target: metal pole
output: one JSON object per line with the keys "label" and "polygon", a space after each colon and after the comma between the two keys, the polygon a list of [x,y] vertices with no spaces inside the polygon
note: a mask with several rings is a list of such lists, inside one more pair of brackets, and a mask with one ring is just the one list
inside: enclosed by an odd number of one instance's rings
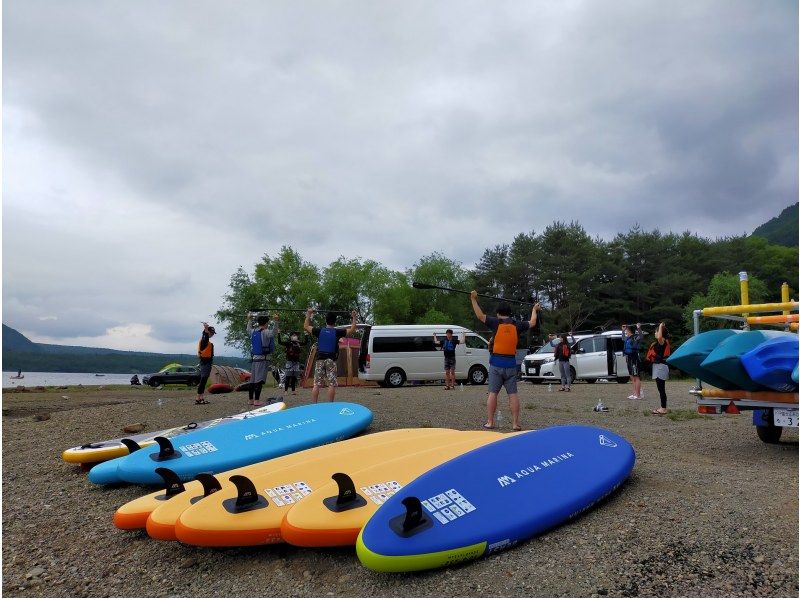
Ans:
{"label": "metal pole", "polygon": [[[743,272],[739,272],[740,286],[741,301],[741,305],[749,305],[749,280],[748,275],[746,271],[741,271]],[[749,324],[745,321],[744,330],[750,330]],[[744,312],[743,316],[746,317],[750,314]]]}
{"label": "metal pole", "polygon": [[[693,310],[693,321],[694,335],[697,336],[700,332],[700,317],[702,313],[702,310]],[[698,378],[696,381],[696,386],[698,389],[702,389],[702,381]]]}

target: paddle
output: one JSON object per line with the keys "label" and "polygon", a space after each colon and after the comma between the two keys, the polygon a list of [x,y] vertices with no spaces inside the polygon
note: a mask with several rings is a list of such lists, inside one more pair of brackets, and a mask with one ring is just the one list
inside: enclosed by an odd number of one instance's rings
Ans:
{"label": "paddle", "polygon": [[[469,295],[472,293],[467,291],[423,283],[414,281],[416,282],[412,282],[412,287],[421,290],[441,290]],[[506,302],[532,306],[536,303],[528,301],[522,301],[491,296],[480,293],[476,296],[488,299],[502,302]]]}

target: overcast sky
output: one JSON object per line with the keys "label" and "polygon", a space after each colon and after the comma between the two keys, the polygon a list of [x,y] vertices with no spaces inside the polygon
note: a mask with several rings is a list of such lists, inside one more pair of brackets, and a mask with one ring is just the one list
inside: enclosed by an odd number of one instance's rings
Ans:
{"label": "overcast sky", "polygon": [[747,233],[798,199],[798,19],[796,2],[618,0],[498,2],[280,2],[4,0],[3,15],[3,321],[36,341],[155,351],[193,352],[201,326],[221,305],[231,274],[288,244],[321,266],[340,256],[372,258],[400,270],[436,249],[471,266],[486,248],[557,220],[579,220],[590,234],[610,238],[634,225],[713,236]]}

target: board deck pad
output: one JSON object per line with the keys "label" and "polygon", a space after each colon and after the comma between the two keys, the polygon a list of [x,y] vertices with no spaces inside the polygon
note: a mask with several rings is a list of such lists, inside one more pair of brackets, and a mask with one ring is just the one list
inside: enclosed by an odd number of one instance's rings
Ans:
{"label": "board deck pad", "polygon": [[[413,571],[451,565],[505,549],[575,517],[610,494],[629,476],[635,461],[634,448],[621,436],[601,428],[574,425],[554,427],[513,436],[473,450],[432,469],[401,489],[380,507],[364,526],[357,540],[357,554],[362,563],[370,569],[385,572]],[[411,517],[414,498],[420,506],[417,518]],[[416,522],[408,531],[402,525],[409,519]]]}
{"label": "board deck pad", "polygon": [[88,443],[67,449],[62,454],[63,460],[70,463],[83,464],[96,463],[127,455],[129,450],[122,440],[134,440],[141,448],[155,443],[154,437],[174,438],[186,433],[229,423],[233,421],[266,415],[278,412],[286,408],[285,402],[276,402],[265,406],[245,412],[233,415],[171,428],[154,432],[148,432],[107,440]]}
{"label": "board deck pad", "polygon": [[[149,528],[155,530],[159,523],[166,523],[169,518],[177,518],[183,511],[203,497],[203,487],[199,481],[191,481],[184,484],[184,491],[171,497],[167,497],[165,490],[160,490],[130,501],[115,511],[114,522],[119,529],[138,529],[145,528],[151,513],[169,501],[170,507],[161,511],[159,519],[151,521]],[[326,455],[332,455],[376,442],[380,439],[386,441],[410,435],[414,437],[431,433],[438,433],[444,429],[436,428],[392,430],[363,435],[329,445],[319,446],[272,459],[267,462],[256,463],[231,470],[220,476],[220,482],[228,483],[228,478],[233,475],[252,476],[262,473],[265,467],[275,471]],[[170,530],[162,529],[150,535],[161,539],[174,539],[174,521]]]}
{"label": "board deck pad", "polygon": [[484,436],[465,437],[447,445],[402,456],[390,461],[348,472],[363,503],[356,508],[339,511],[331,510],[329,499],[337,494],[338,484],[330,482],[320,487],[286,513],[281,525],[281,535],[286,542],[299,546],[318,547],[354,545],[361,529],[372,514],[394,494],[421,474],[453,458],[481,446],[507,438],[508,435],[489,432]]}
{"label": "board deck pad", "polygon": [[158,447],[146,447],[129,455],[97,465],[89,472],[88,479],[97,484],[124,482],[144,484],[160,484],[164,481],[155,470],[162,467],[170,469],[183,481],[189,481],[198,473],[217,473],[347,438],[360,432],[369,426],[373,418],[372,411],[356,403],[332,402],[301,406],[281,411],[266,418],[250,418],[229,423],[224,426],[188,433],[179,437],[172,454],[163,454]]}
{"label": "board deck pad", "polygon": [[751,379],[741,362],[741,356],[767,340],[784,336],[794,336],[793,334],[777,331],[758,330],[754,331],[744,331],[721,342],[700,365],[702,369],[728,381],[734,388],[754,392],[768,389],[768,388]]}
{"label": "board deck pad", "polygon": [[[220,491],[190,506],[181,513],[175,529],[177,539],[186,544],[206,546],[244,546],[282,542],[281,521],[287,512],[302,503],[316,488],[326,485],[336,473],[388,462],[400,455],[414,455],[427,449],[445,450],[449,444],[474,439],[475,443],[486,442],[502,437],[497,432],[441,430],[434,433],[409,430],[403,437],[387,438],[371,434],[374,441],[370,444],[363,442],[349,450],[341,450],[336,454],[321,454],[315,459],[307,459],[296,465],[276,471],[264,466],[259,473],[249,477],[263,501],[258,506],[241,511],[234,506],[238,491],[230,482]],[[168,504],[153,512],[148,520],[148,531],[152,522],[162,518],[161,511],[169,508]]]}

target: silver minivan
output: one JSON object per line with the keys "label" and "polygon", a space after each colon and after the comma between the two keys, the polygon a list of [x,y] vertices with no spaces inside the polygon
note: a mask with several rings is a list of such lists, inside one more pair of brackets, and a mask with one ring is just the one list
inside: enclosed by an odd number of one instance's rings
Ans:
{"label": "silver minivan", "polygon": [[[572,381],[583,380],[592,384],[599,379],[615,380],[619,383],[625,383],[629,381],[623,350],[624,343],[621,331],[610,331],[588,335],[577,335],[568,337],[572,350],[570,360]],[[555,345],[560,341],[556,339],[547,343],[535,353],[526,356],[521,367],[522,378],[536,382],[558,382],[561,376],[556,370],[553,354]]]}
{"label": "silver minivan", "polygon": [[434,345],[433,334],[442,340],[447,329],[452,329],[455,338],[461,338],[463,333],[465,342],[456,347],[456,369],[455,376],[458,381],[481,385],[487,381],[489,362],[489,344],[485,338],[466,328],[454,325],[375,325],[363,328],[359,359],[359,378],[377,382],[380,386],[400,387],[407,381],[423,381],[444,379],[444,362],[442,352]]}

